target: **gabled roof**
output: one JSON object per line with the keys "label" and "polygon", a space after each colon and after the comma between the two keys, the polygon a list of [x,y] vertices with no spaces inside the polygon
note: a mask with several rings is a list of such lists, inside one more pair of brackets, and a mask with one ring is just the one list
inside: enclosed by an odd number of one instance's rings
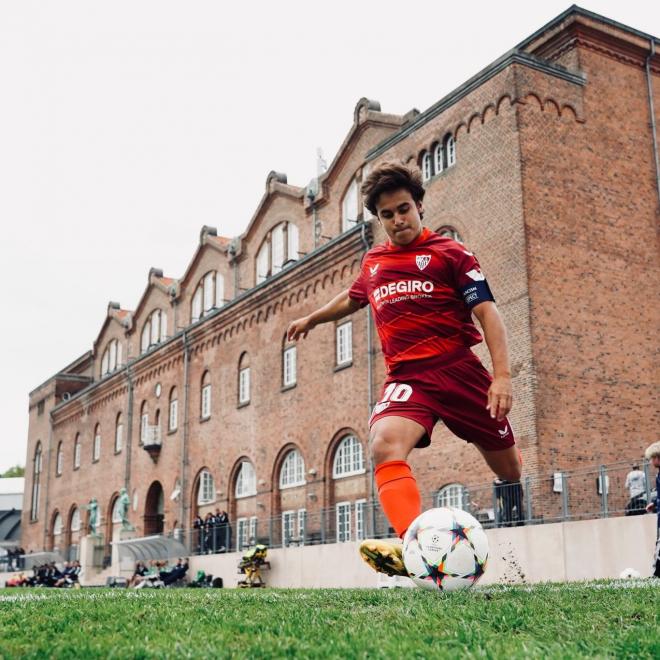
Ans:
{"label": "gabled roof", "polygon": [[121,308],[119,302],[110,301],[108,304],[106,318],[96,339],[93,344],[93,353],[96,354],[98,346],[104,334],[110,323],[115,322],[119,323],[125,330],[129,328],[132,321],[132,312]]}
{"label": "gabled roof", "polygon": [[227,254],[233,239],[222,236],[217,236],[217,228],[204,225],[200,232],[199,245],[183,276],[178,280],[175,298],[178,298],[189,282],[189,280],[206,248],[211,248],[223,254]]}
{"label": "gabled roof", "polygon": [[177,280],[163,276],[163,270],[152,267],[149,272],[147,285],[134,312],[133,312],[130,325],[128,330],[133,330],[133,323],[141,314],[151,291],[155,288],[171,296],[177,295]]}
{"label": "gabled roof", "polygon": [[250,220],[246,229],[240,236],[237,241],[247,240],[255,228],[258,221],[266,212],[274,200],[278,196],[283,196],[302,201],[304,196],[305,191],[304,187],[299,187],[288,184],[286,174],[281,172],[271,171],[267,176],[265,185],[266,190]]}

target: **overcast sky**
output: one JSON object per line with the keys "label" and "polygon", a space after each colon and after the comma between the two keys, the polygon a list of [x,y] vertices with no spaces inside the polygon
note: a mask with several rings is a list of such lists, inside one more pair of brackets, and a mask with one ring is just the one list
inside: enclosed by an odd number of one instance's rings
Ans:
{"label": "overcast sky", "polygon": [[[320,147],[329,163],[350,127],[355,103],[363,96],[379,101],[384,112],[400,113],[428,107],[570,6],[568,1],[451,3],[416,1],[253,2],[83,1],[37,2],[0,0],[0,274],[3,287],[0,337],[3,354],[0,405],[3,432],[0,442],[0,471],[26,460],[28,392],[90,348],[104,321],[109,299],[133,310],[146,286],[150,266],[162,268],[166,276],[181,277],[196,248],[201,225],[215,225],[221,235],[236,236],[244,230],[263,192],[269,170],[287,172],[289,184],[304,185],[316,174],[316,149]],[[660,35],[660,8],[649,0],[591,1],[583,7],[648,33]]]}

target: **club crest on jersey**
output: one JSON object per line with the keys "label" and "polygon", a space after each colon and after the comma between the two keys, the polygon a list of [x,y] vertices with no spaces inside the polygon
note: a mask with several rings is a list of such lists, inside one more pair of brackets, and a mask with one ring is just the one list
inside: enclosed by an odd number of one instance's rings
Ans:
{"label": "club crest on jersey", "polygon": [[429,264],[431,259],[431,255],[416,255],[416,263],[418,267],[420,270],[424,270],[428,265]]}

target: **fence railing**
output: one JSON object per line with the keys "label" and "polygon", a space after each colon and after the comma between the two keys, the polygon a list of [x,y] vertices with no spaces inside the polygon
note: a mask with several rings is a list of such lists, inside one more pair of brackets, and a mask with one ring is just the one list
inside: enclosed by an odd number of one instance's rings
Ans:
{"label": "fence railing", "polygon": [[[520,483],[496,482],[467,486],[453,485],[450,489],[424,495],[422,509],[447,505],[455,506],[471,513],[487,528],[531,525],[614,516],[644,514],[647,505],[654,496],[655,471],[646,461],[638,461],[639,469],[631,475],[633,462],[629,461],[570,471],[558,471],[548,476],[524,477]],[[173,532],[186,546],[191,554],[207,554],[242,551],[256,543],[262,543],[271,548],[332,543],[370,538],[382,538],[395,535],[377,500],[361,499],[310,512],[302,508],[272,517],[254,515],[219,525],[208,524],[194,529],[178,529]]]}

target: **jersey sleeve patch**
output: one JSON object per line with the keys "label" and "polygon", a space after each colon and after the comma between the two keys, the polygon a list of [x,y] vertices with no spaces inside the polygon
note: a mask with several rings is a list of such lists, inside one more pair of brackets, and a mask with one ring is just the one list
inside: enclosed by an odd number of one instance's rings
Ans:
{"label": "jersey sleeve patch", "polygon": [[487,301],[496,302],[487,282],[485,278],[478,281],[475,281],[461,288],[461,292],[464,301],[468,308],[471,309],[478,304]]}

